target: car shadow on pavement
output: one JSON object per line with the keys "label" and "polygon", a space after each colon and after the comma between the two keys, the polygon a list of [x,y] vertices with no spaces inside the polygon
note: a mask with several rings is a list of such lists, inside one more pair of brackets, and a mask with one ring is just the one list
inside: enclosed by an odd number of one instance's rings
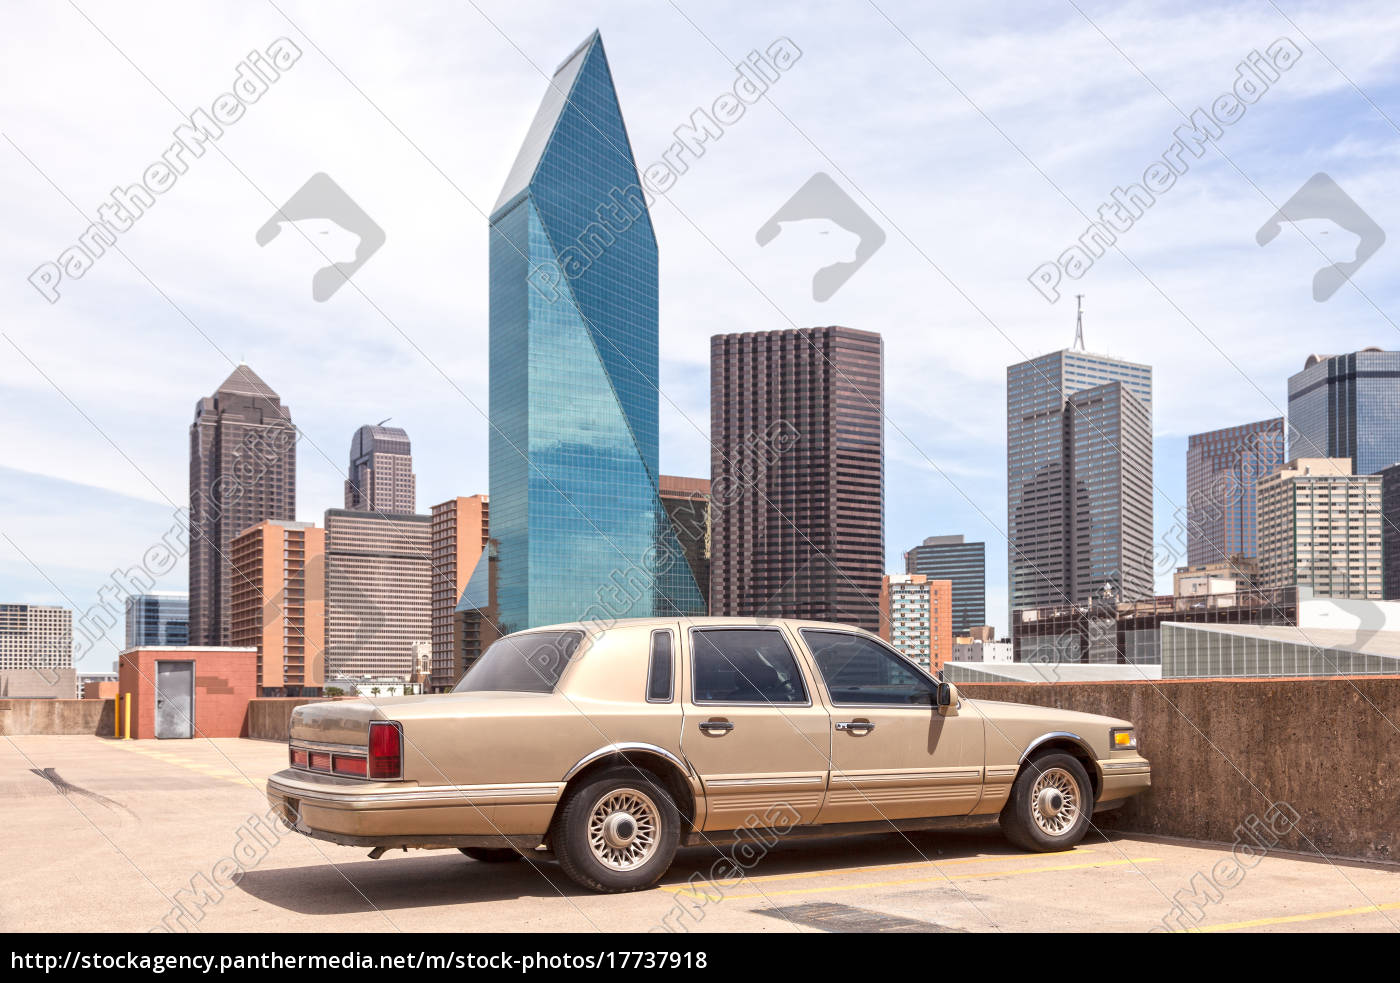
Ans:
{"label": "car shadow on pavement", "polygon": [[[302,914],[342,914],[537,898],[588,898],[597,896],[573,883],[553,861],[532,858],[529,862],[480,863],[453,851],[388,852],[378,861],[351,854],[343,860],[338,850],[325,861],[304,866],[247,870],[237,880],[238,889],[262,902]],[[730,884],[735,862],[750,876],[834,875],[865,868],[928,862],[937,863],[981,857],[1026,857],[993,829],[898,833],[784,841],[754,851],[754,843],[684,847],[657,888],[675,888],[719,873]]]}

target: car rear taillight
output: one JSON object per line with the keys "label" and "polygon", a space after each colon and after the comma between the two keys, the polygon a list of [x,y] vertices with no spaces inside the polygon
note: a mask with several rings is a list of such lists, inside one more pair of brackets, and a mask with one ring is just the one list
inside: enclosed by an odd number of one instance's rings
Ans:
{"label": "car rear taillight", "polygon": [[398,723],[391,721],[374,721],[369,724],[368,778],[379,780],[396,780],[402,778],[402,733]]}
{"label": "car rear taillight", "polygon": [[290,762],[292,766],[309,767],[308,753],[304,750],[293,748],[290,751]]}
{"label": "car rear taillight", "polygon": [[309,767],[314,770],[331,771],[331,755],[327,752],[319,752],[313,751],[309,753]]}
{"label": "car rear taillight", "polygon": [[359,777],[367,777],[367,763],[365,758],[336,755],[333,761],[333,772],[343,774]]}

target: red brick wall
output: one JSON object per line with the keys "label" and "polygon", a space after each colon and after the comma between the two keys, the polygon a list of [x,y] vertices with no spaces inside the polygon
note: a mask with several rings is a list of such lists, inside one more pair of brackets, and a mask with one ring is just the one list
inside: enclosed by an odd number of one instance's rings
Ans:
{"label": "red brick wall", "polygon": [[136,649],[122,654],[119,669],[119,682],[122,695],[132,693],[131,708],[132,738],[145,739],[154,737],[154,685],[157,661],[193,661],[195,665],[195,737],[242,737],[247,735],[248,703],[257,693],[257,654],[255,649],[215,649],[191,647],[175,649],[170,648]]}

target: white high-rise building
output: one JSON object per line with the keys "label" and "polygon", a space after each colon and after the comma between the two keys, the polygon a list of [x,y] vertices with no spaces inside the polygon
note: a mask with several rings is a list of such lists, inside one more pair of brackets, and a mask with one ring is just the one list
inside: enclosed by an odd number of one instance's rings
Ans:
{"label": "white high-rise building", "polygon": [[1382,479],[1380,475],[1355,475],[1350,458],[1303,458],[1292,461],[1258,484],[1260,586],[1266,590],[1296,586],[1310,588],[1315,596],[1378,600],[1383,598],[1382,515]]}
{"label": "white high-rise building", "polygon": [[18,603],[0,603],[0,670],[29,669],[67,669],[72,667],[73,646],[72,611],[66,608]]}

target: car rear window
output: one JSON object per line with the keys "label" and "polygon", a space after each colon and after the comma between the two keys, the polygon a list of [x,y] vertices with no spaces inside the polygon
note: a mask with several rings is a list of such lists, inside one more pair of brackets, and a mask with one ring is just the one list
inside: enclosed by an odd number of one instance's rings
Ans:
{"label": "car rear window", "polygon": [[454,688],[453,692],[523,692],[546,693],[553,691],[584,635],[579,631],[558,631],[554,632],[530,632],[504,637],[493,643]]}
{"label": "car rear window", "polygon": [[807,702],[805,685],[788,644],[779,629],[715,629],[705,628],[692,631],[693,667],[693,698],[696,703],[730,703],[803,704]]}

